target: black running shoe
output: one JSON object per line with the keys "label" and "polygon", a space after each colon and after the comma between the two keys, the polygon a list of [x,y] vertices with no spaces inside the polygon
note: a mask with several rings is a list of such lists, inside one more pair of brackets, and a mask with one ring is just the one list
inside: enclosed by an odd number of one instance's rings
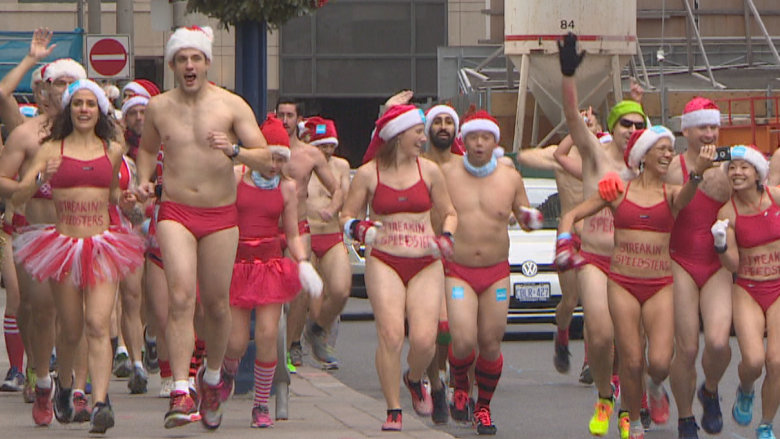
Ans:
{"label": "black running shoe", "polygon": [[92,434],[103,434],[110,428],[114,427],[114,413],[109,402],[97,402],[93,408],[91,416],[91,427],[89,432]]}
{"label": "black running shoe", "polygon": [[431,394],[433,405],[433,410],[431,416],[434,424],[446,424],[449,418],[449,414],[447,406],[446,393],[446,386],[444,382],[440,380],[441,389],[437,390],[431,389]]}
{"label": "black running shoe", "polygon": [[495,435],[497,431],[497,427],[493,424],[489,407],[480,407],[474,414],[474,421],[477,431],[479,435]]}

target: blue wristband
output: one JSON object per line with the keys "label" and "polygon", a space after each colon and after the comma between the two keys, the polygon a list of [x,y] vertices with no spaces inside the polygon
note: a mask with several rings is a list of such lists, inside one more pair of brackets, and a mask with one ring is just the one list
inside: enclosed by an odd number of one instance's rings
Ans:
{"label": "blue wristband", "polygon": [[562,233],[558,234],[557,239],[558,240],[572,239],[572,237],[571,233],[567,232]]}

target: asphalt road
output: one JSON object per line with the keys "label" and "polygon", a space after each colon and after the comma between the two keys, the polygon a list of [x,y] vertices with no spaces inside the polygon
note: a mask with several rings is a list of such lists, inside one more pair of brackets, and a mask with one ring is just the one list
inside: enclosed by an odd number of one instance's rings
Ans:
{"label": "asphalt road", "polygon": [[[577,379],[583,357],[583,343],[579,340],[571,342],[572,372],[568,375],[557,374],[552,364],[552,326],[510,326],[503,346],[504,362],[503,374],[491,407],[495,424],[498,428],[497,438],[590,438],[587,427],[594,405],[596,393],[593,387],[580,385]],[[333,375],[352,388],[379,400],[383,398],[374,367],[376,336],[373,320],[342,321],[336,346],[343,367]],[[760,398],[756,399],[753,428],[739,427],[731,418],[730,414],[738,381],[736,367],[740,357],[736,339],[732,337],[732,361],[720,386],[725,428],[719,438],[753,438],[760,414]],[[676,407],[672,404],[670,422],[663,426],[654,426],[646,435],[647,439],[664,438],[676,438]],[[349,316],[370,317],[370,308],[367,300],[351,299],[346,311]],[[471,437],[476,435],[476,430],[451,424],[437,428],[459,437]],[[414,416],[408,391],[401,392],[405,416]],[[607,437],[618,437],[616,416]],[[694,401],[694,412],[699,420],[702,406]],[[702,381],[701,369],[699,365],[699,385]],[[709,437],[700,431],[700,438]]]}

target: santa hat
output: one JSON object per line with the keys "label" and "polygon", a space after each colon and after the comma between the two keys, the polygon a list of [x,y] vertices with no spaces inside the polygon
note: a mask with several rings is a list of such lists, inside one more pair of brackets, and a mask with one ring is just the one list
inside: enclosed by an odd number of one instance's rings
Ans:
{"label": "santa hat", "polygon": [[159,88],[152,82],[148,80],[144,79],[137,79],[129,83],[124,86],[122,90],[123,95],[126,90],[130,90],[136,95],[140,95],[149,98],[160,94]]}
{"label": "santa hat", "polygon": [[100,111],[104,114],[107,115],[110,108],[110,104],[108,98],[102,88],[94,82],[88,79],[80,79],[68,86],[62,97],[62,108],[65,109],[71,102],[73,95],[79,91],[85,89],[91,91],[96,97]]}
{"label": "santa hat", "polygon": [[657,126],[652,126],[646,129],[634,131],[629,140],[624,155],[624,161],[628,168],[622,177],[630,180],[638,176],[637,168],[639,168],[640,163],[646,154],[657,142],[663,138],[669,139],[674,147],[675,139],[674,134],[667,128],[658,124]]}
{"label": "santa hat", "polygon": [[44,66],[41,72],[43,81],[52,82],[59,78],[68,76],[78,80],[87,78],[86,72],[83,66],[75,60],[68,58],[63,58],[54,61]]}
{"label": "santa hat", "polygon": [[435,118],[440,115],[445,114],[451,116],[454,122],[455,126],[455,136],[457,136],[459,132],[459,127],[460,121],[457,113],[454,108],[448,105],[436,105],[427,110],[425,114],[426,119],[425,128],[425,134],[429,135],[431,126]]}
{"label": "santa hat", "polygon": [[458,135],[456,135],[454,139],[450,149],[451,153],[463,156],[465,153],[465,149],[462,138],[459,133]]}
{"label": "santa hat", "polygon": [[123,104],[121,109],[123,117],[126,116],[127,112],[133,107],[140,105],[144,106],[148,105],[149,99],[143,96],[136,95],[129,99]]}
{"label": "santa hat", "polygon": [[120,90],[115,85],[111,84],[107,84],[103,86],[104,91],[109,99],[112,100],[118,99],[120,95]]}
{"label": "santa hat", "polygon": [[22,115],[27,118],[31,118],[37,116],[38,114],[38,107],[32,104],[19,104],[19,110]]}
{"label": "santa hat", "polygon": [[388,109],[376,122],[376,128],[372,134],[372,138],[368,148],[363,158],[363,164],[372,160],[382,145],[396,136],[409,129],[417,125],[425,125],[425,116],[423,112],[414,105],[395,105]]}
{"label": "santa hat", "polygon": [[318,116],[314,116],[305,120],[304,125],[304,131],[309,134],[309,143],[312,145],[317,146],[325,144],[334,144],[338,147],[338,137],[334,122],[331,120],[325,119]]}
{"label": "santa hat", "polygon": [[43,81],[42,72],[45,66],[41,66],[33,71],[31,75],[31,79],[30,88],[33,89]]}
{"label": "santa hat", "polygon": [[165,62],[171,62],[178,51],[189,48],[196,49],[204,53],[205,57],[210,61],[212,60],[212,53],[213,31],[211,27],[207,26],[202,27],[198,26],[192,26],[188,27],[180,27],[171,35],[166,45],[165,58]]}
{"label": "santa hat", "polygon": [[[754,145],[736,145],[731,148],[731,161],[738,160],[743,160],[754,166],[759,176],[759,181],[764,182],[768,176],[769,168],[769,164],[762,152],[760,152]],[[725,170],[730,162],[725,162],[723,166]]]}
{"label": "santa hat", "polygon": [[494,135],[496,143],[498,143],[500,139],[500,129],[497,120],[486,111],[484,110],[479,110],[465,118],[460,130],[463,137],[464,138],[470,133],[477,131],[488,131]]}
{"label": "santa hat", "polygon": [[607,132],[599,132],[595,134],[597,138],[601,144],[606,144],[612,142],[613,138],[611,134]]}
{"label": "santa hat", "polygon": [[260,127],[262,133],[268,145],[269,150],[273,153],[276,153],[282,155],[288,159],[290,158],[290,148],[289,137],[282,121],[276,118],[275,114],[269,114],[266,119]]}
{"label": "santa hat", "polygon": [[702,97],[695,97],[685,105],[681,120],[681,129],[709,125],[720,126],[721,115],[720,110],[712,100]]}

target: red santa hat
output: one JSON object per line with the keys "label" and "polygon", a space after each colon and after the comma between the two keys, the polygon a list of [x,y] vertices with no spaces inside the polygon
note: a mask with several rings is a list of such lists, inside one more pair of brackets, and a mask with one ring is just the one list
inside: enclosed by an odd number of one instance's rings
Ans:
{"label": "red santa hat", "polygon": [[376,128],[372,134],[372,138],[368,148],[363,158],[363,164],[372,160],[382,145],[396,136],[409,129],[417,125],[425,125],[425,116],[423,112],[414,105],[395,105],[387,110],[376,122]]}
{"label": "red santa hat", "polygon": [[129,83],[124,86],[122,90],[123,95],[126,90],[130,90],[136,95],[143,96],[150,99],[152,97],[160,94],[159,88],[152,82],[148,80],[144,79],[137,79]]}
{"label": "red santa hat", "polygon": [[462,138],[460,135],[456,135],[454,139],[450,149],[451,153],[458,155],[462,155],[461,156],[465,154],[465,149]]}
{"label": "red santa hat", "polygon": [[262,133],[268,145],[269,150],[273,153],[279,154],[289,159],[290,157],[290,149],[289,136],[281,120],[277,119],[274,114],[268,114],[267,118],[260,127]]}
{"label": "red santa hat", "polygon": [[62,108],[65,109],[70,103],[73,97],[78,91],[86,89],[93,93],[97,100],[100,111],[107,116],[110,108],[110,102],[103,89],[97,84],[91,80],[87,79],[80,79],[70,84],[62,96]]}
{"label": "red santa hat", "polygon": [[427,110],[425,114],[426,119],[425,126],[425,133],[427,137],[430,133],[430,129],[434,119],[438,116],[444,114],[451,116],[454,122],[455,126],[455,136],[457,136],[459,132],[459,127],[460,121],[457,113],[454,108],[448,105],[436,105]]}
{"label": "red santa hat", "polygon": [[140,105],[147,106],[149,101],[147,97],[136,95],[124,102],[121,109],[123,116],[124,117],[131,108]]}
{"label": "red santa hat", "polygon": [[86,72],[83,66],[75,60],[68,58],[63,58],[54,61],[44,66],[41,72],[43,81],[52,82],[57,79],[63,77],[71,77],[76,80],[85,79],[87,78]]}
{"label": "red santa hat", "polygon": [[213,31],[211,27],[207,26],[202,27],[198,26],[190,26],[188,27],[180,27],[171,35],[166,45],[165,58],[166,63],[172,61],[176,53],[180,50],[189,48],[196,49],[204,53],[205,57],[211,62],[212,58]]}
{"label": "red santa hat", "polygon": [[[743,160],[754,166],[758,174],[760,182],[764,182],[767,178],[769,170],[769,163],[763,153],[758,150],[755,145],[736,145],[731,148],[731,161],[738,160]],[[725,170],[730,162],[725,162],[723,166]]]}
{"label": "red santa hat", "polygon": [[309,143],[312,145],[317,146],[325,144],[335,144],[337,147],[339,143],[334,121],[325,119],[318,116],[314,116],[305,120],[304,125],[304,132],[309,133]]}
{"label": "red santa hat", "polygon": [[685,105],[681,120],[681,129],[709,125],[721,126],[721,115],[720,110],[712,100],[702,97],[695,97]]}
{"label": "red santa hat", "polygon": [[631,180],[638,176],[638,169],[642,160],[646,154],[657,142],[663,138],[668,138],[674,147],[675,139],[674,134],[667,128],[657,124],[646,129],[634,131],[630,138],[624,153],[624,161],[627,167],[626,171],[623,175],[624,179]]}
{"label": "red santa hat", "polygon": [[465,118],[463,123],[460,129],[461,133],[464,138],[470,133],[478,131],[487,131],[493,134],[497,143],[500,139],[500,129],[497,120],[486,111],[484,110],[479,110]]}

